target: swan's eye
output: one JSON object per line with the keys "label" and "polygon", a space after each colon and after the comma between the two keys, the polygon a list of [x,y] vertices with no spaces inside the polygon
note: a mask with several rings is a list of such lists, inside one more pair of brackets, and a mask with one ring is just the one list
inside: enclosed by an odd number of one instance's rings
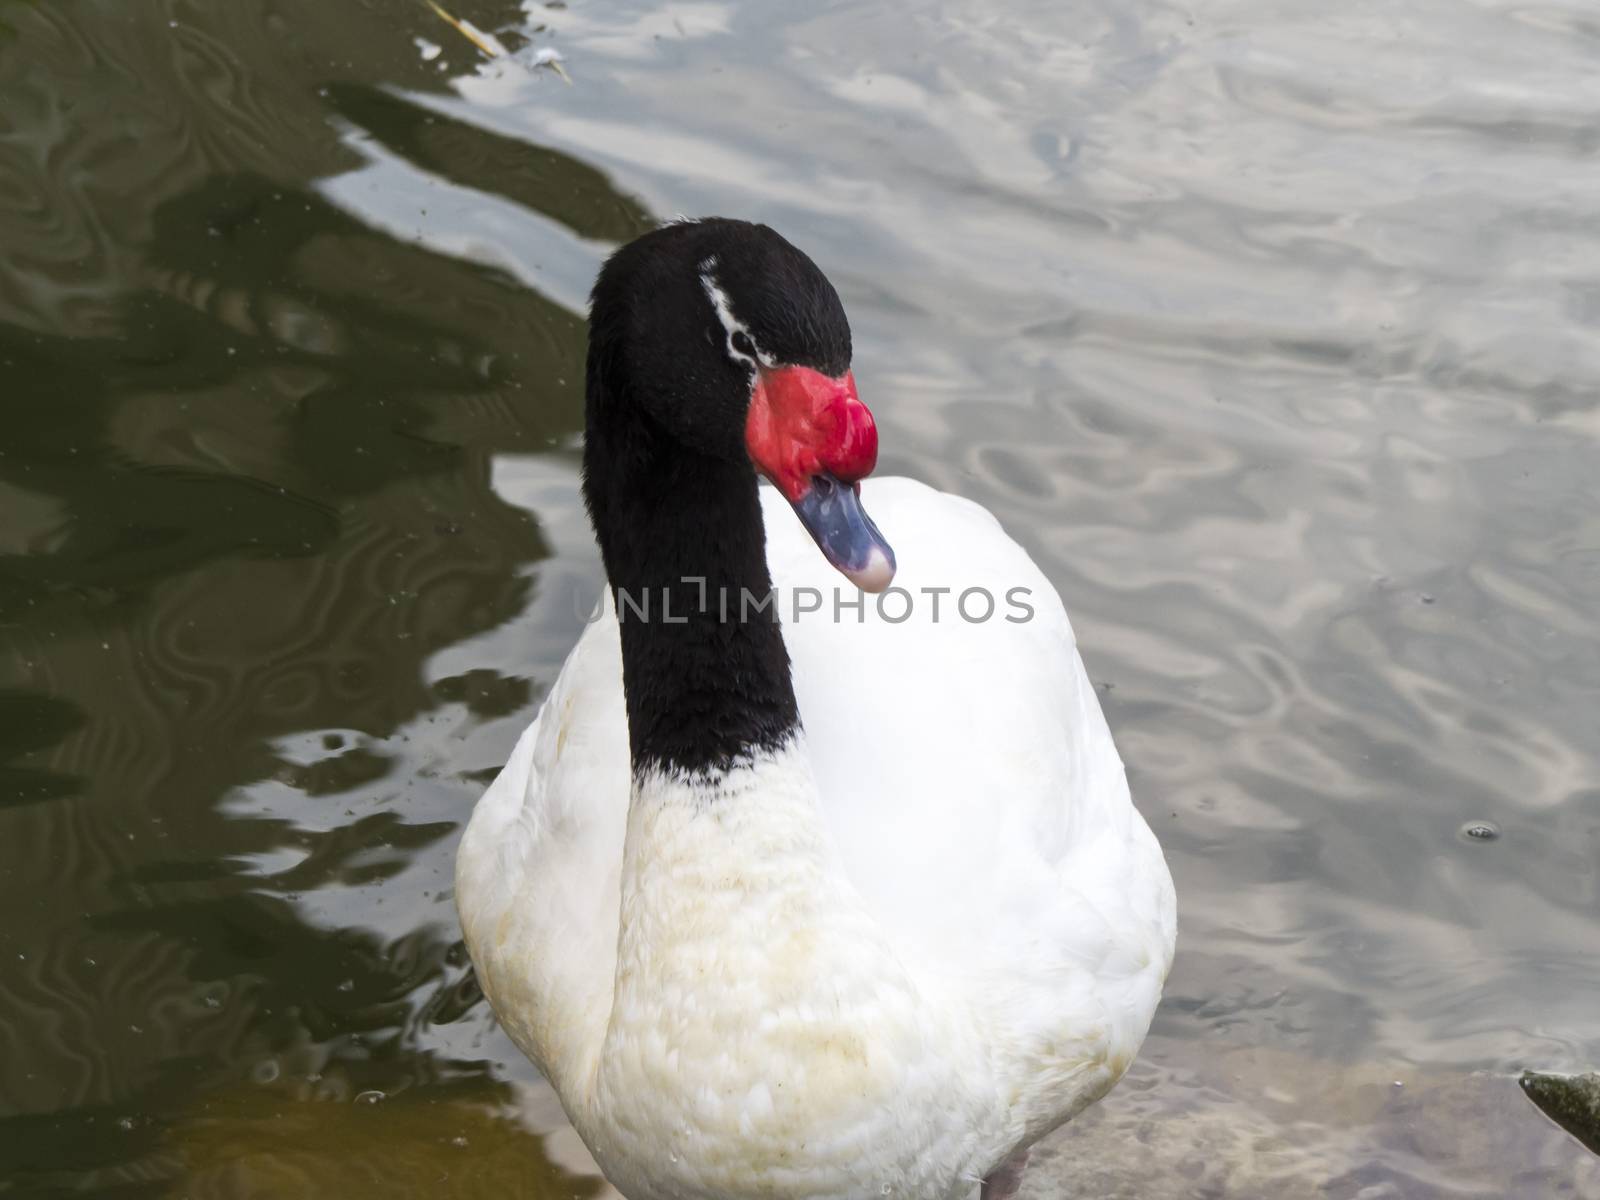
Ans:
{"label": "swan's eye", "polygon": [[730,340],[732,348],[739,354],[753,359],[757,357],[756,348],[751,338],[742,330],[737,330],[732,333]]}

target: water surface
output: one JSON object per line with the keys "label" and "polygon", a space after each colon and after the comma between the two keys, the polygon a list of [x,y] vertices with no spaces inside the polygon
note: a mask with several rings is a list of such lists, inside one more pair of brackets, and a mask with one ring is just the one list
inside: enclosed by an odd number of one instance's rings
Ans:
{"label": "water surface", "polygon": [[[1260,1],[953,4],[465,3],[454,9],[514,52],[491,62],[423,5],[275,0],[233,5],[0,2],[0,1195],[149,1197],[592,1196],[604,1190],[546,1088],[495,1027],[465,968],[449,888],[458,827],[554,678],[600,576],[576,492],[585,290],[608,249],[676,212],[765,219],[809,251],[840,288],[855,329],[857,380],[882,429],[883,464],[989,505],[1066,598],[1142,808],[1166,847],[1180,890],[1181,952],[1144,1056],[1119,1091],[1041,1150],[1030,1195],[1120,1197],[1600,1197],[1600,1163],[1526,1104],[1513,1076],[1600,1059],[1600,169],[1600,26],[1586,4],[1519,0],[1361,0],[1334,7]],[[559,48],[571,87],[531,56]]]}

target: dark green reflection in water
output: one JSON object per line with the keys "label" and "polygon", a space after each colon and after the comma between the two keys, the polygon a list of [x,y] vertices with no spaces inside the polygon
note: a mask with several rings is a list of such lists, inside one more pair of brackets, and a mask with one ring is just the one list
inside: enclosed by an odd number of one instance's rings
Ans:
{"label": "dark green reflection in water", "polygon": [[340,85],[328,89],[330,107],[421,170],[449,178],[459,184],[491,192],[551,218],[583,237],[621,243],[651,228],[656,223],[637,201],[616,191],[601,172],[561,152],[506,138],[423,109],[369,85]]}
{"label": "dark green reflection in water", "polygon": [[[57,698],[24,692],[0,694],[0,763],[24,756],[37,756],[55,746],[84,724],[84,714],[77,706]],[[64,796],[78,790],[82,782],[76,778],[33,767],[0,765],[0,805],[17,805]]]}
{"label": "dark green reflection in water", "polygon": [[[532,682],[483,667],[430,685],[424,664],[435,651],[503,623],[529,603],[526,568],[549,553],[538,526],[489,487],[494,453],[567,452],[581,424],[582,320],[507,277],[374,232],[328,203],[309,184],[353,165],[330,111],[420,167],[499,194],[590,239],[617,240],[648,226],[648,214],[588,165],[433,118],[367,81],[431,86],[395,13],[307,6],[215,15],[163,41],[165,18],[94,9],[4,15],[13,40],[69,38],[84,51],[49,79],[12,60],[13,126],[76,98],[102,121],[63,134],[65,149],[97,160],[84,177],[46,170],[49,201],[65,225],[88,204],[79,251],[40,235],[35,208],[0,208],[6,259],[0,340],[7,409],[0,436],[0,916],[0,1195],[229,1195],[588,1194],[593,1187],[544,1164],[540,1140],[496,1115],[512,1098],[478,1060],[428,1051],[421,1030],[484,1015],[458,947],[445,879],[393,902],[417,913],[398,937],[309,915],[319,898],[358,887],[378,905],[417,851],[448,836],[482,784],[453,772],[429,725],[446,708],[486,720],[528,703]],[[189,88],[199,53],[233,92],[222,106]],[[268,31],[295,64],[250,62]],[[462,14],[487,27],[512,15],[466,4]],[[47,160],[53,134],[41,118],[29,132]],[[272,796],[298,796],[299,821],[274,810]],[[71,287],[86,303],[54,304],[50,289]],[[128,73],[162,96],[146,109]],[[140,160],[178,164],[150,177]]]}

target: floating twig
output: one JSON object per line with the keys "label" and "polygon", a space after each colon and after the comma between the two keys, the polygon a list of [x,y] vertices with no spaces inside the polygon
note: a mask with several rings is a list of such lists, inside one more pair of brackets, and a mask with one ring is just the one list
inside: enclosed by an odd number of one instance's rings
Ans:
{"label": "floating twig", "polygon": [[492,35],[478,29],[468,21],[453,16],[434,0],[425,0],[430,8],[439,16],[475,45],[478,49],[490,58],[505,58],[510,56],[505,47]]}
{"label": "floating twig", "polygon": [[530,68],[549,67],[570,87],[573,82],[562,64],[562,55],[552,47],[543,47],[529,55],[512,55],[494,35],[481,30],[468,21],[454,16],[434,0],[425,0],[430,8],[489,58],[496,59],[524,60]]}

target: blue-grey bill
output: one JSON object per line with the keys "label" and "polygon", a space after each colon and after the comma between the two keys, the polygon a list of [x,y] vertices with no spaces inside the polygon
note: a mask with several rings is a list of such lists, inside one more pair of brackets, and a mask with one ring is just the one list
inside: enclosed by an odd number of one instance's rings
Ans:
{"label": "blue-grey bill", "polygon": [[881,592],[892,582],[896,568],[894,552],[862,507],[856,488],[824,472],[813,477],[809,488],[793,506],[799,518],[829,562],[865,592]]}

